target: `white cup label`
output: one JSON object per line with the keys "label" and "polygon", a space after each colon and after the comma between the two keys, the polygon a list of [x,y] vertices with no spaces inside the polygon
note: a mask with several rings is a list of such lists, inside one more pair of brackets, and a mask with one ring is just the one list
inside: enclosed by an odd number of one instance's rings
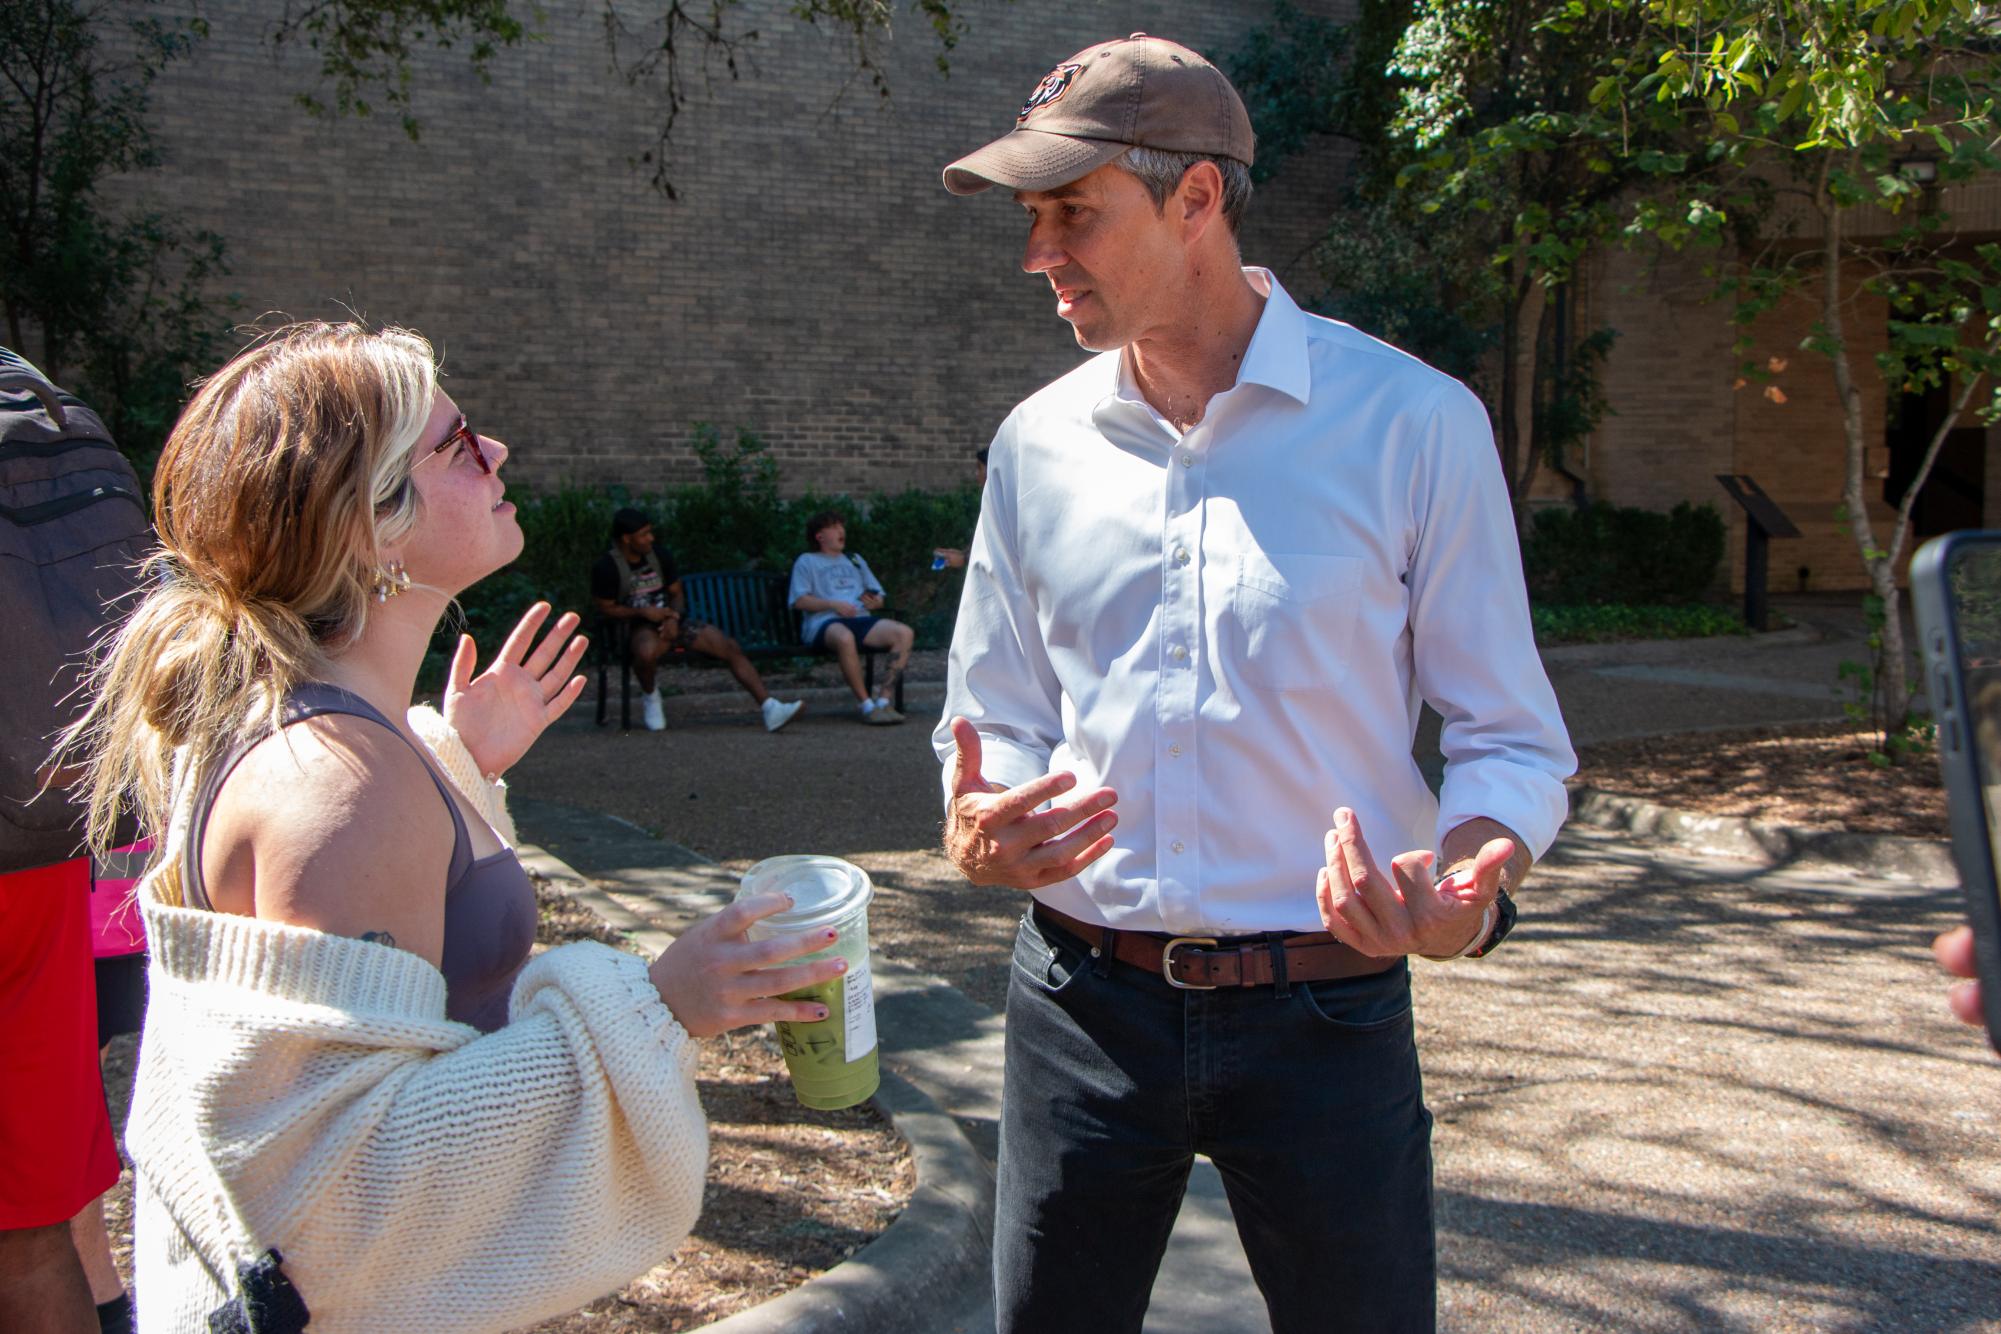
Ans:
{"label": "white cup label", "polygon": [[871,972],[866,955],[845,974],[845,988],[843,1000],[845,1061],[850,1062],[858,1060],[874,1049],[878,1042],[873,1004]]}

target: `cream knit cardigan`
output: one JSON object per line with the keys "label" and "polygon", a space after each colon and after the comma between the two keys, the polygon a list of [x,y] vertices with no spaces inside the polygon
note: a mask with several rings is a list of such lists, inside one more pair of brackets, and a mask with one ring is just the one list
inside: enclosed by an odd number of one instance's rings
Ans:
{"label": "cream knit cardigan", "polygon": [[[488,1036],[445,1018],[445,982],[435,967],[400,949],[237,915],[189,910],[162,900],[158,868],[138,889],[152,952],[149,1005],[127,1139],[136,1174],[136,1299],[142,1331],[206,1331],[206,1315],[233,1295],[236,1266],[275,1246],[310,1310],[312,1331],[500,1331],[577,1307],[664,1260],[691,1230],[701,1202],[708,1139],[694,1081],[697,1047],[657,996],[642,960],[591,942],[560,946],[531,961],[514,986],[508,1026]],[[489,786],[436,714],[411,722],[484,814],[504,827],[498,785]],[[176,865],[188,815],[181,801],[159,867]]]}

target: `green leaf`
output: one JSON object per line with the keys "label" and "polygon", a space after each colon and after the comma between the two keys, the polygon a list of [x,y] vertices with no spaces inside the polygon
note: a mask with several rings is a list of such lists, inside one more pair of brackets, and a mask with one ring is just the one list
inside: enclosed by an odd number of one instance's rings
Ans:
{"label": "green leaf", "polygon": [[1807,91],[1806,83],[1796,77],[1789,83],[1785,93],[1778,104],[1776,118],[1780,123],[1788,120],[1800,109]]}

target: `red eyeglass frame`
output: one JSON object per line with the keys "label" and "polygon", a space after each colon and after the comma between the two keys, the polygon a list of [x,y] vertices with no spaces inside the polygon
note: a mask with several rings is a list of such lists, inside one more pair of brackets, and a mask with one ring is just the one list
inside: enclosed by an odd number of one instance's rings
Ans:
{"label": "red eyeglass frame", "polygon": [[470,427],[462,412],[457,418],[455,428],[437,445],[431,449],[428,458],[443,453],[456,443],[463,442],[482,472],[491,475],[493,468],[480,445],[478,435]]}

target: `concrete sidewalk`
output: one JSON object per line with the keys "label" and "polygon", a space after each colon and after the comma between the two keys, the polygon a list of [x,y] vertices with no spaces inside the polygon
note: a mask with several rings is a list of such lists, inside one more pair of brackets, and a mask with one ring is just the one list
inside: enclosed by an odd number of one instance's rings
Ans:
{"label": "concrete sidewalk", "polygon": [[[1946,1017],[1924,941],[1958,914],[1957,892],[1945,886],[1721,860],[1580,825],[1566,832],[1538,875],[1534,913],[1505,950],[1481,964],[1417,965],[1418,1018],[1436,1130],[1442,1326],[1462,1330],[2001,1328],[2001,1161],[2001,1071],[1974,1035]],[[999,1095],[1001,1019],[939,981],[888,960],[879,966],[880,1024],[888,1066],[930,1094],[983,1154],[992,1154]],[[685,852],[603,816],[525,799],[516,808],[523,831],[595,881],[628,925],[673,925],[720,903],[731,880]],[[1217,1180],[1198,1169],[1155,1291],[1148,1331],[1256,1331],[1264,1326]],[[903,1328],[971,1333],[991,1329],[991,1310],[976,1302],[958,1313],[931,1309]],[[894,1285],[919,1278],[883,1269],[877,1280]]]}
{"label": "concrete sidewalk", "polygon": [[[1417,1016],[1435,1132],[1443,1327],[1462,1330],[1685,1329],[2001,1329],[2001,1154],[2001,1065],[1945,1013],[1926,941],[1961,915],[1957,896],[1935,859],[1902,876],[1720,858],[1574,823],[1539,870],[1522,927],[1491,961],[1417,968]],[[1844,600],[1783,601],[1799,628],[1765,637],[1555,648],[1544,655],[1574,737],[1583,744],[1642,735],[1841,717],[1837,665],[1867,655],[1860,615]],[[932,1096],[990,1161],[998,1108],[1001,1018],[945,984],[887,960],[878,967],[887,1064]],[[522,827],[651,923],[705,910],[729,878],[635,826],[526,799],[516,802]],[[1199,1164],[1155,1291],[1148,1331],[1261,1331],[1260,1311],[1214,1170]],[[808,790],[791,765],[821,763],[813,733],[757,751],[766,793]],[[932,1312],[912,1329],[986,1331],[992,1313],[976,1304],[961,1313]],[[930,764],[917,743],[879,750],[883,792],[901,766]],[[913,682],[912,709],[937,699],[935,684]]]}

